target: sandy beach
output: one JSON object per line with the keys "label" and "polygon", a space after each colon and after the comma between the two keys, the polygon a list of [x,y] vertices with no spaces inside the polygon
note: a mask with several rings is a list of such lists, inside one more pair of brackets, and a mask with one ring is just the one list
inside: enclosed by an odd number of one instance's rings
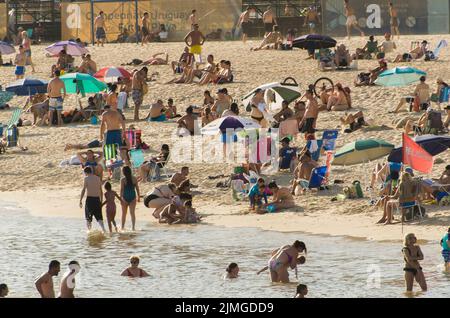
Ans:
{"label": "sandy beach", "polygon": [[[353,111],[362,110],[372,126],[349,134],[341,134],[337,141],[337,148],[349,142],[364,138],[380,138],[397,145],[401,143],[401,131],[394,129],[393,121],[407,114],[388,114],[398,103],[401,97],[410,94],[414,86],[399,88],[365,87],[355,89],[353,82],[359,72],[376,67],[377,60],[358,60],[359,69],[345,72],[319,72],[316,61],[306,59],[306,51],[265,51],[251,52],[250,47],[258,45],[259,41],[249,41],[246,45],[239,42],[206,42],[203,54],[214,54],[216,60],[226,59],[231,61],[235,77],[235,83],[221,86],[199,86],[194,84],[164,85],[174,77],[169,66],[150,66],[150,74],[158,71],[157,81],[150,83],[141,113],[141,117],[146,115],[150,104],[160,98],[165,101],[172,97],[180,113],[189,105],[201,105],[205,88],[215,94],[218,88],[226,87],[233,98],[239,100],[249,91],[255,87],[268,82],[280,81],[289,76],[294,77],[301,85],[302,91],[319,77],[325,76],[352,88]],[[257,227],[261,229],[288,232],[297,231],[317,234],[347,236],[384,241],[398,241],[403,237],[401,224],[385,226],[375,224],[383,212],[370,207],[367,199],[351,200],[331,202],[331,198],[342,191],[342,185],[333,185],[332,190],[296,197],[297,208],[293,211],[274,214],[259,215],[249,214],[246,203],[233,203],[230,191],[214,187],[221,179],[211,180],[207,176],[231,173],[233,165],[206,163],[190,164],[192,182],[198,186],[194,204],[207,223],[231,227]],[[39,216],[82,218],[84,212],[77,207],[82,183],[82,173],[79,167],[59,167],[60,162],[71,157],[76,152],[63,150],[66,143],[86,143],[99,137],[99,125],[79,124],[60,127],[20,127],[21,142],[30,149],[25,153],[17,149],[8,149],[7,153],[0,155],[0,200],[14,202]],[[143,47],[135,44],[111,44],[102,48],[88,47],[99,68],[130,62],[133,58],[148,59],[152,54],[168,51],[171,60],[177,60],[183,48],[183,43],[152,43]],[[422,240],[437,240],[450,224],[450,208],[426,205],[428,218],[417,224],[404,225],[403,233],[413,232]],[[143,132],[143,139],[151,148],[151,153],[156,153],[163,142],[171,143],[171,135],[176,127],[175,123],[149,123],[142,121],[136,124]],[[364,189],[369,185],[371,172],[376,162],[344,167],[332,167],[330,178],[344,180],[347,185],[356,180],[360,180]],[[448,81],[447,63],[450,57],[450,49],[442,50],[440,59],[434,62],[416,61],[411,65],[427,72],[428,81],[434,92],[438,76]],[[48,79],[54,59],[45,57],[44,46],[32,46],[37,78]],[[426,39],[432,48],[445,36],[439,35],[405,36],[397,41],[399,55],[409,50],[411,41]],[[319,130],[339,127],[339,118],[344,112],[321,112],[318,121]],[[437,157],[432,176],[438,178],[449,161],[450,154],[446,152]],[[0,67],[0,84],[4,87],[14,80],[14,67]],[[137,213],[138,222],[156,222],[151,216],[150,210],[139,203]],[[363,47],[367,38],[355,37],[350,40],[338,39],[338,43],[345,43],[353,52],[358,47]],[[267,180],[276,179],[280,185],[287,185],[290,177],[286,172],[266,177]],[[0,122],[6,123],[11,115],[11,111],[0,110]],[[25,98],[16,97],[9,103],[13,106],[23,106]],[[65,108],[75,107],[76,98],[72,94],[65,103]],[[145,193],[152,189],[154,183],[141,184],[141,192]],[[176,172],[184,164],[170,164],[169,171]],[[299,136],[296,146],[304,147],[304,140]],[[127,118],[132,118],[132,109],[125,112]],[[119,185],[115,181],[112,187],[118,191]],[[24,118],[32,119],[32,114],[25,114]],[[133,122],[127,119],[127,126]],[[245,114],[242,105],[240,111]],[[27,76],[31,75],[28,67]]]}

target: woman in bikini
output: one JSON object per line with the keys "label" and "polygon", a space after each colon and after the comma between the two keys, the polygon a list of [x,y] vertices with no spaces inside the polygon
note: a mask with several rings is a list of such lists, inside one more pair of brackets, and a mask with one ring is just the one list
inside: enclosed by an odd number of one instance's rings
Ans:
{"label": "woman in bikini", "polygon": [[289,282],[288,266],[293,269],[297,267],[298,259],[299,254],[307,251],[305,243],[297,240],[292,246],[288,245],[284,246],[277,250],[272,253],[273,255],[270,259],[268,265],[270,272],[272,282],[290,283]]}
{"label": "woman in bikini", "polygon": [[424,274],[423,273],[422,268],[419,263],[419,260],[423,260],[424,256],[420,248],[417,244],[417,239],[414,234],[410,233],[405,236],[404,241],[404,246],[402,252],[404,256],[405,266],[404,268],[405,276],[406,289],[408,293],[412,292],[413,288],[414,278],[420,286],[423,292],[427,290],[427,286]]}
{"label": "woman in bikini", "polygon": [[121,191],[120,189],[122,204],[122,220],[121,227],[122,231],[124,230],[128,208],[130,209],[130,213],[132,222],[132,231],[135,231],[135,227],[136,219],[135,213],[136,203],[140,201],[140,191],[137,179],[133,176],[130,166],[125,166],[122,170],[124,176],[121,180]]}
{"label": "woman in bikini", "polygon": [[251,101],[251,111],[250,115],[253,120],[260,124],[264,119],[264,113],[266,104],[265,102],[264,95],[265,91],[261,89],[257,89],[254,96]]}
{"label": "woman in bikini", "polygon": [[166,206],[172,203],[177,191],[176,185],[170,182],[169,184],[156,187],[148,194],[146,196],[144,200],[144,204],[146,207],[154,209],[153,215],[156,219],[160,219],[160,214]]}
{"label": "woman in bikini", "polygon": [[130,258],[130,262],[131,266],[124,270],[121,274],[121,276],[124,276],[134,278],[141,278],[150,276],[146,271],[138,267],[140,262],[140,258],[137,256],[133,256]]}

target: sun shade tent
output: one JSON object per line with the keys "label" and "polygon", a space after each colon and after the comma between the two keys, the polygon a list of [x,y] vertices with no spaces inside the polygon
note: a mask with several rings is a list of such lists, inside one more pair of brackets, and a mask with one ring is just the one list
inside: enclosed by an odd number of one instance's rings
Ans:
{"label": "sun shade tent", "polygon": [[37,94],[43,94],[47,93],[47,88],[48,82],[43,80],[32,78],[24,78],[26,79],[21,79],[14,82],[9,85],[5,88],[6,91],[11,92],[19,96],[29,96]]}
{"label": "sun shade tent", "polygon": [[251,101],[255,94],[256,90],[260,89],[265,91],[265,98],[268,109],[271,113],[275,113],[281,109],[283,100],[290,103],[301,97],[300,88],[295,79],[291,78],[286,78],[282,83],[275,82],[262,85],[254,89],[246,95],[243,99],[243,103],[244,107],[251,105]]}
{"label": "sun shade tent", "polygon": [[293,47],[294,47],[307,50],[313,50],[329,48],[335,47],[337,43],[337,41],[329,36],[325,35],[313,34],[308,34],[294,39],[293,43]]}
{"label": "sun shade tent", "polygon": [[58,55],[62,50],[66,50],[66,53],[72,56],[80,56],[84,54],[88,54],[89,52],[87,49],[81,46],[77,43],[73,41],[61,41],[48,46],[45,50],[48,52],[53,55]]}
{"label": "sun shade tent", "polygon": [[[416,137],[414,141],[418,144],[431,155],[434,156],[439,154],[445,151],[450,148],[450,136],[423,135]],[[402,162],[403,158],[402,151],[403,147],[399,147],[392,150],[388,157],[388,162],[394,162],[398,163]]]}
{"label": "sun shade tent", "polygon": [[347,144],[345,145],[336,152],[332,165],[351,165],[363,163],[378,159],[389,154],[394,147],[395,146],[383,140],[379,139],[368,139],[364,140],[361,140]]}
{"label": "sun shade tent", "polygon": [[419,81],[421,76],[425,76],[428,74],[425,72],[412,67],[395,67],[397,68],[390,69],[385,71],[380,74],[375,82],[376,85],[384,86],[389,87],[397,87],[406,86],[414,83]]}

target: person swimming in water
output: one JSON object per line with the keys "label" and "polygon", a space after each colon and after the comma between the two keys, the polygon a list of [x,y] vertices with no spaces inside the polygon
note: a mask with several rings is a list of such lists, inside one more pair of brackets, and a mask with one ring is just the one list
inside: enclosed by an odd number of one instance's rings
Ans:
{"label": "person swimming in water", "polygon": [[268,265],[270,272],[272,282],[290,283],[289,282],[288,266],[289,267],[294,270],[297,266],[297,259],[300,253],[307,252],[305,243],[297,240],[292,246],[290,245],[284,246],[277,250],[273,251],[272,256],[269,261]]}
{"label": "person swimming in water", "polygon": [[106,205],[106,210],[107,222],[110,233],[112,233],[112,225],[114,225],[115,231],[118,232],[118,229],[115,220],[116,212],[116,208],[115,199],[117,198],[119,201],[123,203],[121,198],[120,197],[116,192],[112,190],[112,187],[110,182],[105,182],[104,186],[105,190],[104,197],[105,195],[105,200],[102,205]]}
{"label": "person swimming in water", "polygon": [[124,276],[134,278],[141,278],[150,276],[146,271],[140,268],[139,269],[140,258],[137,256],[133,256],[130,258],[130,262],[131,266],[124,270],[121,274],[121,276]]}
{"label": "person swimming in water", "polygon": [[305,298],[305,297],[308,293],[307,285],[301,284],[297,285],[296,294],[294,298]]}
{"label": "person swimming in water", "polygon": [[239,270],[238,264],[234,263],[230,263],[226,270],[226,274],[225,274],[224,278],[229,279],[233,279],[238,278]]}

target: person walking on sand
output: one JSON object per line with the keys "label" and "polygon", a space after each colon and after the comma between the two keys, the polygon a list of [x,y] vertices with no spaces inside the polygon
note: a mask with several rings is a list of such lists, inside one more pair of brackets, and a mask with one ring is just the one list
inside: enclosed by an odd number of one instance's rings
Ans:
{"label": "person walking on sand", "polygon": [[150,35],[150,26],[149,13],[145,11],[141,20],[142,26],[141,25],[141,30],[142,46],[146,43],[148,42]]}
{"label": "person walking on sand", "polygon": [[389,4],[390,24],[391,28],[391,32],[392,36],[397,35],[398,38],[400,38],[399,24],[399,20],[397,10],[394,6],[393,2],[390,1]]}
{"label": "person walking on sand", "polygon": [[140,258],[137,256],[134,256],[130,257],[130,264],[131,266],[125,269],[121,274],[121,276],[123,276],[133,278],[141,278],[150,276],[146,271],[140,268],[139,269]]}
{"label": "person walking on sand", "polygon": [[102,197],[103,197],[101,180],[98,176],[94,175],[92,167],[87,167],[83,169],[85,175],[83,188],[81,193],[79,205],[81,209],[83,206],[82,201],[85,194],[87,195],[85,205],[85,216],[88,230],[90,231],[92,227],[92,222],[93,216],[99,224],[104,233],[106,232],[104,226],[102,212]]}
{"label": "person walking on sand", "polygon": [[242,30],[242,40],[245,45],[248,36],[250,24],[251,22],[250,17],[250,13],[255,10],[250,7],[250,6],[246,8],[246,9],[240,16],[237,24],[237,28],[241,28]]}
{"label": "person walking on sand", "polygon": [[115,231],[115,232],[119,232],[118,231],[117,225],[115,221],[116,211],[116,205],[115,200],[116,198],[121,202],[123,203],[121,198],[116,192],[112,190],[112,187],[110,182],[105,182],[104,186],[105,190],[104,197],[105,195],[105,200],[102,205],[106,205],[106,210],[107,222],[110,233],[112,233],[112,225],[114,225]]}
{"label": "person walking on sand", "polygon": [[74,294],[75,286],[75,277],[77,273],[78,273],[80,269],[80,264],[76,261],[72,261],[68,264],[69,269],[64,275],[61,282],[60,287],[60,293],[58,298],[75,298]]}
{"label": "person walking on sand", "polygon": [[404,275],[406,286],[406,291],[409,293],[413,291],[414,278],[420,286],[423,291],[427,291],[427,287],[426,280],[419,262],[425,258],[420,248],[417,244],[417,240],[416,236],[412,233],[405,235],[402,252],[404,257],[405,265],[404,269],[405,275]]}
{"label": "person walking on sand", "polygon": [[23,31],[21,35],[22,35],[22,46],[24,50],[24,52],[26,56],[26,63],[27,65],[31,65],[32,69],[32,73],[35,73],[35,70],[34,65],[31,58],[31,40],[28,35],[27,31]]}
{"label": "person walking on sand", "polygon": [[120,196],[122,203],[122,217],[121,230],[123,231],[125,226],[128,207],[130,210],[132,225],[132,231],[135,231],[136,216],[135,215],[136,202],[140,202],[140,191],[138,182],[136,178],[132,174],[131,168],[129,166],[125,166],[122,170],[124,176],[121,180],[121,185]]}
{"label": "person walking on sand", "polygon": [[271,6],[270,5],[266,8],[268,9],[263,13],[263,18],[262,16],[264,26],[265,34],[264,36],[266,37],[267,35],[273,31],[273,26],[278,24],[277,23],[277,22],[275,14],[273,11]]}
{"label": "person walking on sand", "polygon": [[135,107],[134,110],[134,119],[135,121],[139,121],[139,111],[141,106],[143,102],[143,98],[145,93],[145,90],[147,87],[146,81],[147,73],[148,68],[144,67],[142,69],[134,73],[132,80],[132,91],[131,95],[134,102]]}
{"label": "person walking on sand", "polygon": [[60,70],[55,70],[55,77],[48,83],[47,92],[49,99],[49,111],[48,116],[49,126],[51,126],[53,121],[53,115],[55,111],[57,115],[57,122],[58,126],[62,126],[62,119],[61,115],[63,108],[63,103],[66,96],[66,90],[64,82],[59,78],[60,74]]}
{"label": "person walking on sand", "polygon": [[349,40],[351,37],[351,29],[353,28],[360,32],[362,37],[365,37],[364,33],[358,26],[357,18],[356,18],[354,10],[350,5],[348,0],[344,0],[344,13],[347,19],[346,22],[347,36]]}
{"label": "person walking on sand", "polygon": [[55,298],[54,286],[53,281],[53,277],[58,275],[60,271],[60,262],[56,260],[52,260],[49,265],[48,271],[39,276],[35,281],[35,286],[41,297],[42,298]]}
{"label": "person walking on sand", "polygon": [[193,30],[186,35],[184,39],[184,41],[189,48],[190,48],[189,52],[192,54],[200,56],[199,57],[199,63],[203,62],[201,60],[202,46],[206,40],[206,38],[199,29],[199,25],[198,24],[194,24],[193,26]]}
{"label": "person walking on sand", "polygon": [[27,58],[23,47],[21,44],[19,47],[19,52],[15,57],[15,73],[17,81],[19,79],[20,79],[24,78],[25,72],[25,67]]}
{"label": "person walking on sand", "polygon": [[450,227],[449,227],[447,232],[443,237],[440,242],[440,243],[442,247],[442,255],[444,259],[444,267],[446,272],[450,272]]}
{"label": "person walking on sand", "polygon": [[100,11],[98,16],[95,18],[94,23],[94,27],[96,31],[96,36],[97,44],[99,47],[101,43],[102,48],[103,47],[106,40],[106,32],[105,19],[105,15],[103,11]]}

